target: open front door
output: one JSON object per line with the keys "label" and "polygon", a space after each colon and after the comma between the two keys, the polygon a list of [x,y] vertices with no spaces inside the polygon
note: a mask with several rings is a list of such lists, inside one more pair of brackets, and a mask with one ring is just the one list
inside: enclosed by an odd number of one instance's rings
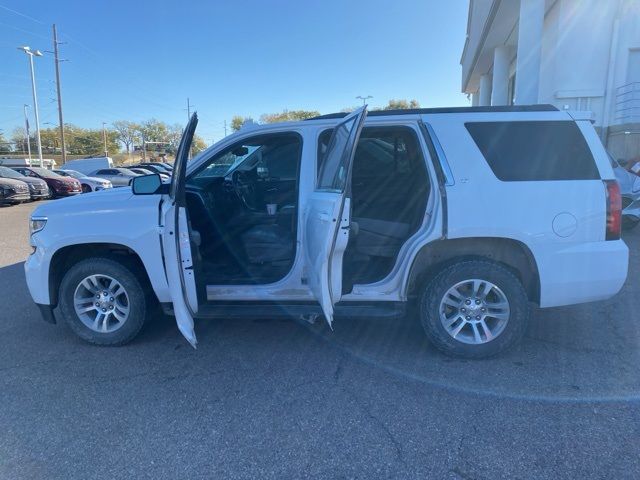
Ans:
{"label": "open front door", "polygon": [[198,309],[196,283],[193,268],[193,262],[189,226],[187,215],[185,193],[186,168],[192,141],[198,120],[195,112],[186,127],[177,151],[168,198],[163,201],[162,210],[162,217],[164,221],[163,238],[163,245],[167,278],[177,324],[180,331],[190,344],[195,347],[197,342],[194,330],[194,322],[193,318]]}
{"label": "open front door", "polygon": [[340,299],[342,292],[342,260],[349,238],[350,220],[351,168],[355,151],[367,111],[365,106],[345,117],[343,121],[335,127],[322,161],[315,190],[309,198],[305,215],[305,251],[308,280],[311,291],[320,304],[327,322],[332,326],[334,306]]}

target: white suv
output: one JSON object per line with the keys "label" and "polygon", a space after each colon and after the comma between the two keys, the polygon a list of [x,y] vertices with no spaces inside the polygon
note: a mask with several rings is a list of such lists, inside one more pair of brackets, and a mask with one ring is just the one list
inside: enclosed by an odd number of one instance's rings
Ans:
{"label": "white suv", "polygon": [[121,345],[135,338],[155,302],[175,317],[181,333],[195,346],[194,318],[262,316],[324,317],[330,326],[342,317],[385,316],[391,319],[410,311],[419,319],[434,345],[448,354],[476,358],[496,354],[521,337],[525,331],[531,302],[545,308],[610,298],[620,290],[627,276],[628,249],[620,237],[620,193],[607,154],[589,121],[547,105],[386,111],[329,115],[299,122],[245,127],[187,162],[197,118],[194,114],[180,143],[171,184],[163,184],[157,175],[135,177],[131,188],[112,189],[100,195],[66,199],[37,207],[31,219],[32,254],[25,265],[29,291],[47,320],[63,319],[81,338],[99,345]]}

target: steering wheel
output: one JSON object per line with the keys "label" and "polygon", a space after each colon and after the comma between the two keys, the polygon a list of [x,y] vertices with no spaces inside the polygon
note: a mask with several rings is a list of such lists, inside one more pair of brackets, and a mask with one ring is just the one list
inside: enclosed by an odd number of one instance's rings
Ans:
{"label": "steering wheel", "polygon": [[236,170],[233,173],[231,178],[234,191],[245,207],[251,210],[257,210],[255,205],[256,201],[256,188],[255,184],[246,172]]}

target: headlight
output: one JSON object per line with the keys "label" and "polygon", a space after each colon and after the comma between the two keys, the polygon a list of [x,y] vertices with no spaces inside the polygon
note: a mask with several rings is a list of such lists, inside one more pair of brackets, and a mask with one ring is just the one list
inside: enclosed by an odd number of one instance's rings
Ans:
{"label": "headlight", "polygon": [[30,235],[32,235],[37,232],[41,231],[45,226],[47,222],[47,217],[32,217],[31,216],[29,225],[30,229]]}

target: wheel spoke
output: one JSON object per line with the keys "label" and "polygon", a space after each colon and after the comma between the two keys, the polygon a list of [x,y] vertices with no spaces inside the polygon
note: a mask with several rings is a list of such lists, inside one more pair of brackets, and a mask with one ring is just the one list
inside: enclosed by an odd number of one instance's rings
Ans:
{"label": "wheel spoke", "polygon": [[474,338],[477,343],[481,343],[482,341],[479,330],[478,329],[477,325],[474,321],[474,323],[471,323],[471,325],[473,332]]}
{"label": "wheel spoke", "polygon": [[129,310],[125,311],[117,306],[111,312],[118,322],[121,323],[125,321]]}
{"label": "wheel spoke", "polygon": [[76,304],[76,312],[80,314],[95,310],[97,309],[93,303],[85,306],[81,306]]}
{"label": "wheel spoke", "polygon": [[485,341],[489,341],[493,339],[493,336],[484,319],[480,321],[480,322],[483,332],[485,336]]}
{"label": "wheel spoke", "polygon": [[455,308],[459,308],[461,302],[459,301],[457,301],[447,297],[445,297],[443,301],[443,303],[447,305]]}
{"label": "wheel spoke", "polygon": [[464,323],[464,319],[461,315],[457,314],[459,315],[454,315],[452,318],[448,319],[444,322],[443,323],[446,328],[449,329],[456,321],[461,320],[462,320],[462,323]]}
{"label": "wheel spoke", "polygon": [[447,293],[447,295],[452,297],[460,302],[462,302],[465,298],[463,294],[461,294],[457,287],[452,287]]}
{"label": "wheel spoke", "polygon": [[467,324],[466,320],[463,320],[451,333],[451,335],[455,338],[460,332]]}

